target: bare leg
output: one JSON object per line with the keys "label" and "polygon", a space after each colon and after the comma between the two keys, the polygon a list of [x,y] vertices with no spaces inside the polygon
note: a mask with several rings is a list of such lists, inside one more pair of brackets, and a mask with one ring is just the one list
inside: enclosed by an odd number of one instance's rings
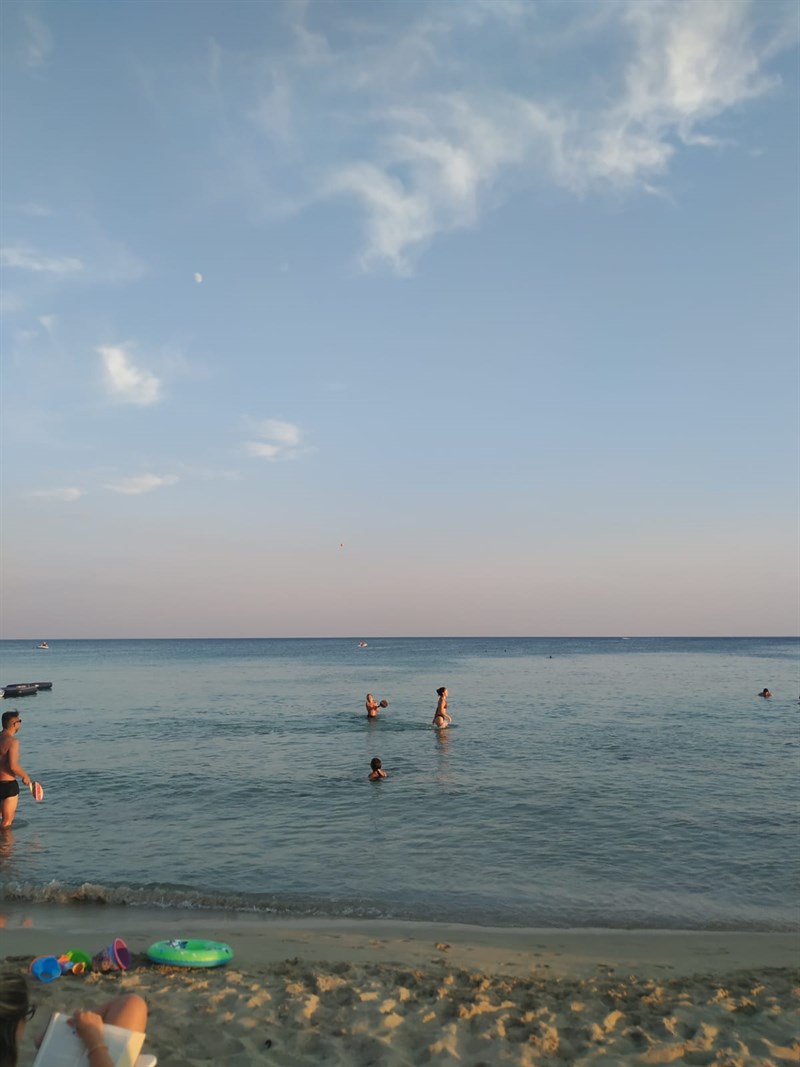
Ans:
{"label": "bare leg", "polygon": [[19,798],[18,796],[4,798],[0,804],[0,829],[5,829],[10,828],[13,822]]}
{"label": "bare leg", "polygon": [[105,1006],[100,1013],[105,1022],[126,1029],[140,1033],[146,1032],[147,1014],[147,1005],[143,998],[136,994],[128,994],[119,996]]}

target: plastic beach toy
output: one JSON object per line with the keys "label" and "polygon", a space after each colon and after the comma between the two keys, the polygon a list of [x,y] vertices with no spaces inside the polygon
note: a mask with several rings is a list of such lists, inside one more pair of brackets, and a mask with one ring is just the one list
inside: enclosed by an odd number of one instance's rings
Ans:
{"label": "plastic beach toy", "polygon": [[92,963],[92,959],[90,955],[82,950],[78,949],[68,949],[58,960],[62,973],[81,974],[90,970]]}
{"label": "plastic beach toy", "polygon": [[131,955],[123,939],[117,938],[115,940],[95,955],[92,960],[92,969],[96,971],[105,972],[117,970],[128,970],[131,965]]}
{"label": "plastic beach toy", "polygon": [[233,958],[233,951],[229,945],[215,941],[170,939],[154,943],[147,951],[148,958],[156,963],[171,966],[209,968],[225,964]]}
{"label": "plastic beach toy", "polygon": [[58,959],[54,956],[42,956],[34,959],[30,966],[31,974],[40,981],[45,983],[50,982],[61,976],[61,968]]}

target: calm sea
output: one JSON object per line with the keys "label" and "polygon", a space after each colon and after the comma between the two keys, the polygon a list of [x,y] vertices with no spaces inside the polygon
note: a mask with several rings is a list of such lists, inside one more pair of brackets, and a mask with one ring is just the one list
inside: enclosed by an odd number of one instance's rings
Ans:
{"label": "calm sea", "polygon": [[[798,800],[800,759],[799,642],[794,639],[371,639],[364,649],[355,639],[54,641],[46,652],[25,641],[0,644],[2,683],[53,680],[54,690],[0,705],[20,709],[21,764],[46,787],[43,804],[21,795],[15,829],[0,836],[0,899],[43,901],[99,900],[117,903],[254,910],[267,914],[434,918],[494,925],[678,928],[791,929],[800,926]],[[439,685],[448,685],[454,727],[438,734],[430,725]],[[374,723],[364,717],[366,691],[391,702]],[[366,780],[371,757],[380,756],[390,777],[377,785]],[[755,695],[768,685],[772,701]]]}

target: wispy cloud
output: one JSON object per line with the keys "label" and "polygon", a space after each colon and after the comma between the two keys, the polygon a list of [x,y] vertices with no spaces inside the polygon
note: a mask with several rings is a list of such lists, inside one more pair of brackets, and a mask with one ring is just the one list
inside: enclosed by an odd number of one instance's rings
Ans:
{"label": "wispy cloud", "polygon": [[113,239],[102,233],[94,233],[87,244],[86,264],[87,268],[87,281],[101,285],[116,285],[137,282],[147,274],[147,267],[143,260],[121,242]]}
{"label": "wispy cloud", "polygon": [[251,431],[256,439],[248,441],[244,450],[252,456],[272,461],[296,458],[308,450],[303,444],[301,431],[298,426],[292,423],[275,419],[266,419],[255,425]]}
{"label": "wispy cloud", "polygon": [[161,381],[153,374],[136,366],[128,354],[125,346],[100,346],[95,349],[103,361],[107,391],[118,402],[143,406],[147,406],[157,402],[161,397]]}
{"label": "wispy cloud", "polygon": [[333,52],[329,43],[323,34],[314,32],[309,28],[306,17],[309,7],[309,0],[290,0],[287,6],[289,14],[289,21],[297,43],[297,53],[302,66],[311,67],[329,65],[334,59]]}
{"label": "wispy cloud", "polygon": [[361,201],[367,220],[367,241],[361,262],[368,269],[383,261],[401,273],[410,270],[409,254],[436,234],[475,224],[488,196],[511,170],[533,177],[548,174],[558,184],[582,194],[598,186],[646,189],[650,178],[664,173],[679,141],[687,145],[706,145],[714,142],[700,127],[727,109],[767,92],[776,82],[760,69],[770,46],[755,35],[749,5],[651,1],[626,5],[623,23],[633,41],[620,96],[600,109],[587,102],[578,110],[557,99],[544,102],[520,95],[484,93],[478,98],[458,95],[428,99],[425,108],[396,110],[387,116],[378,160],[343,166],[330,179],[325,193],[348,192]]}
{"label": "wispy cloud", "polygon": [[51,209],[46,205],[35,202],[28,202],[20,205],[17,209],[20,213],[33,218],[45,218],[50,217],[53,213]]}
{"label": "wispy cloud", "polygon": [[23,22],[27,32],[26,49],[26,61],[29,67],[38,68],[44,66],[51,54],[54,46],[53,37],[49,27],[40,16],[30,11],[25,11],[22,16]]}
{"label": "wispy cloud", "polygon": [[68,503],[73,503],[80,499],[85,493],[80,489],[73,487],[36,490],[30,491],[29,495],[33,497],[56,500]]}
{"label": "wispy cloud", "polygon": [[137,495],[145,493],[161,488],[172,486],[178,482],[178,477],[173,475],[156,475],[149,472],[144,474],[127,478],[114,483],[107,484],[105,488],[114,492],[127,495]]}
{"label": "wispy cloud", "polygon": [[138,281],[146,274],[147,268],[143,261],[121,242],[113,240],[98,230],[94,224],[89,224],[80,237],[81,255],[60,255],[42,251],[23,240],[0,247],[0,266],[27,274],[34,278],[45,279],[49,288],[55,279],[66,284],[95,285],[102,286],[126,284]]}
{"label": "wispy cloud", "polygon": [[61,275],[75,274],[84,271],[84,264],[79,258],[71,256],[54,256],[41,253],[25,245],[0,247],[0,265],[5,267],[38,273],[51,273]]}
{"label": "wispy cloud", "polygon": [[178,461],[174,466],[180,473],[180,479],[185,482],[192,481],[212,482],[216,481],[233,482],[242,481],[244,476],[239,470],[202,465],[195,462]]}
{"label": "wispy cloud", "polygon": [[[365,271],[382,267],[409,274],[420,251],[437,235],[478,225],[484,213],[524,186],[546,180],[579,196],[602,190],[654,192],[680,150],[720,144],[714,122],[725,113],[774,89],[777,80],[767,69],[768,61],[797,38],[796,9],[780,0],[768,6],[744,0],[624,0],[590,11],[564,6],[488,0],[409,8],[410,17],[394,21],[390,38],[379,19],[355,21],[327,39],[319,8],[298,0],[287,9],[295,47],[280,64],[252,76],[262,80],[253,105],[242,113],[249,131],[256,125],[274,149],[267,166],[243,142],[236,166],[253,193],[274,212],[303,209],[307,204],[345,196],[357,202],[365,224],[360,263]],[[584,90],[566,76],[551,83],[519,75],[530,54],[549,41],[568,69],[593,64]],[[290,143],[292,187],[283,198],[276,191],[281,162],[279,140]],[[320,109],[340,137],[319,137]],[[490,58],[498,54],[508,54],[507,74]],[[217,92],[223,95],[225,66],[217,66]],[[477,79],[481,90],[468,92],[459,87]],[[305,173],[306,189],[299,192],[298,168]],[[611,57],[603,69],[600,53]]]}
{"label": "wispy cloud", "polygon": [[272,88],[262,95],[248,116],[258,129],[271,139],[287,143],[291,139],[292,127],[292,98],[290,86],[285,80],[277,80]]}
{"label": "wispy cloud", "polygon": [[0,314],[5,315],[10,315],[18,312],[24,309],[25,303],[21,296],[6,289],[0,290]]}
{"label": "wispy cloud", "polygon": [[365,212],[367,242],[360,260],[365,270],[384,262],[401,274],[411,270],[410,253],[439,233],[473,225],[477,221],[482,197],[499,179],[504,169],[521,164],[540,138],[558,136],[556,124],[539,109],[509,96],[480,102],[455,94],[428,98],[425,108],[394,109],[385,118],[392,131],[382,141],[380,161],[350,164],[333,173],[322,190],[324,197],[348,192],[360,200]]}

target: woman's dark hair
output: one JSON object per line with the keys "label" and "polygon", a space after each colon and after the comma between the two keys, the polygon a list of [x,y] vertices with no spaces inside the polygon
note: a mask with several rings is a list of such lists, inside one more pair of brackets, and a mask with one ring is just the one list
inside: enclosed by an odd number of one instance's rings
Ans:
{"label": "woman's dark hair", "polygon": [[26,980],[21,974],[5,973],[0,975],[0,1066],[5,1067],[16,1067],[18,1059],[17,1033],[20,1020],[25,1016],[29,1008],[29,998]]}
{"label": "woman's dark hair", "polygon": [[371,769],[374,771],[382,768],[382,764],[381,758],[376,757],[371,760]]}
{"label": "woman's dark hair", "polygon": [[445,686],[441,686],[443,687],[439,687],[436,691],[437,695],[441,696],[444,692],[447,687]]}

